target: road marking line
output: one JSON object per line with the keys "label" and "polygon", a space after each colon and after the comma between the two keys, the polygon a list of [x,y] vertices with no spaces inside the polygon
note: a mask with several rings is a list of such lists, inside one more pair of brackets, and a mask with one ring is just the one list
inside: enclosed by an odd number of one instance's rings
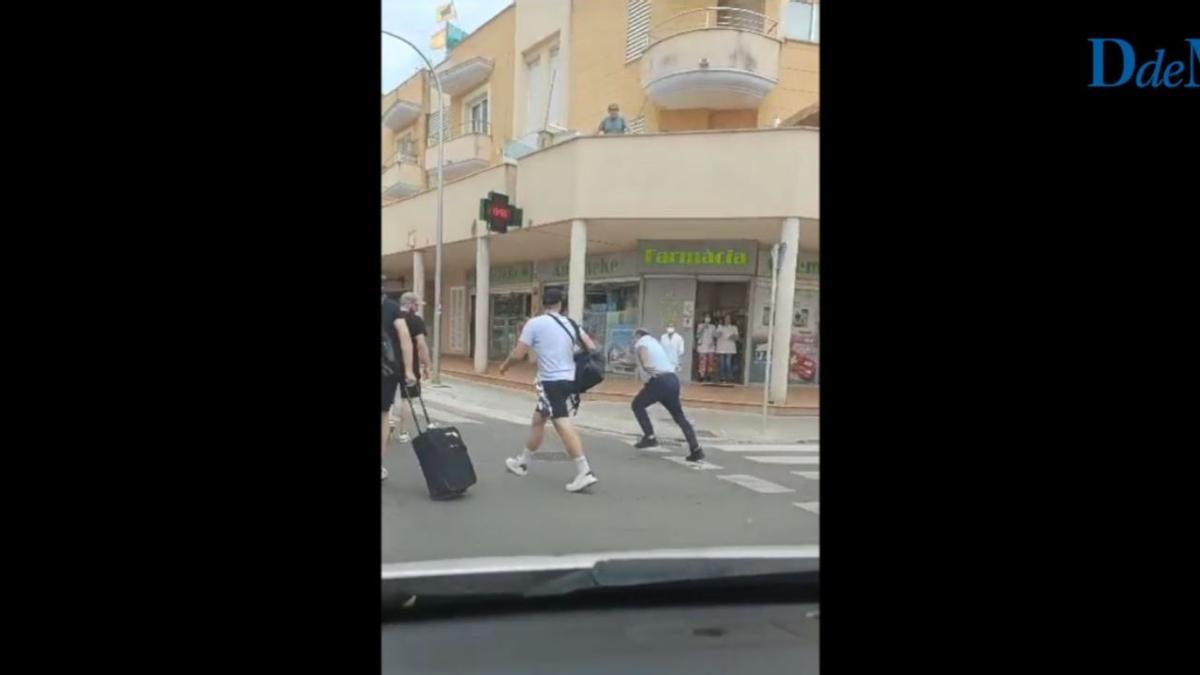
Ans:
{"label": "road marking line", "polygon": [[793,505],[797,507],[810,512],[814,514],[819,515],[819,502],[807,502],[803,503],[793,503]]}
{"label": "road marking line", "polygon": [[438,397],[430,397],[426,396],[426,403],[452,408],[460,412],[479,415],[488,418],[525,426],[529,426],[532,418],[532,406],[533,402],[531,399],[530,414],[525,416],[516,415],[457,401],[449,401],[443,400]]}
{"label": "road marking line", "polygon": [[673,451],[669,448],[667,448],[660,446],[655,446],[644,448],[636,448],[635,443],[628,444],[641,452],[654,453],[669,453]]}
{"label": "road marking line", "polygon": [[661,458],[693,470],[723,470],[723,467],[711,463],[705,460],[697,462],[688,462],[685,458],[677,456],[667,456]]}
{"label": "road marking line", "polygon": [[716,476],[720,479],[742,486],[760,494],[769,494],[788,493],[795,492],[795,490],[754,476],[742,474]]}
{"label": "road marking line", "polygon": [[795,471],[790,472],[795,475],[800,476],[807,479],[814,480],[819,480],[819,472]]}
{"label": "road marking line", "polygon": [[794,452],[819,453],[819,446],[816,444],[764,444],[760,445],[750,444],[732,444],[730,445],[720,445],[712,446],[724,451],[737,453],[742,452]]}
{"label": "road marking line", "polygon": [[745,459],[759,463],[768,464],[800,464],[819,465],[819,457],[791,456],[747,456]]}

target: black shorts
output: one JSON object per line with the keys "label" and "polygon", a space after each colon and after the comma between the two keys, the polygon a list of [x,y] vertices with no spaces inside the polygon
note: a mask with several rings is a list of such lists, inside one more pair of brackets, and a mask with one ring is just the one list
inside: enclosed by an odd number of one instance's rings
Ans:
{"label": "black shorts", "polygon": [[397,388],[401,381],[400,377],[388,377],[386,376],[381,378],[381,412],[389,412],[394,402]]}
{"label": "black shorts", "polygon": [[564,418],[569,416],[569,400],[575,394],[573,381],[558,380],[554,381],[538,382],[536,386],[538,398],[536,410],[544,417],[555,418]]}

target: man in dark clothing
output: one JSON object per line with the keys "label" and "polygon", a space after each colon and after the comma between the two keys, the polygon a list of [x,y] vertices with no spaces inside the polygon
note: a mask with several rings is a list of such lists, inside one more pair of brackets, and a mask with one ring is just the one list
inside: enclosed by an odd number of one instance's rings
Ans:
{"label": "man in dark clothing", "polygon": [[[420,368],[414,368],[417,382],[414,386],[408,387],[404,383],[400,383],[400,396],[402,400],[420,397],[420,380],[429,378],[432,369],[430,354],[426,338],[427,332],[425,322],[419,314],[424,303],[414,292],[404,292],[401,297],[399,303],[403,318],[411,338],[414,362],[419,362]],[[405,405],[397,400],[389,415],[389,421],[394,437],[401,443],[409,442],[411,438],[404,430],[403,417]]]}
{"label": "man in dark clothing", "polygon": [[[391,343],[393,351],[401,362],[403,377],[397,375],[381,377],[381,407],[382,423],[381,458],[386,452],[389,434],[389,426],[388,422],[389,412],[394,402],[397,388],[402,382],[416,384],[416,378],[413,371],[414,353],[411,335],[399,304],[384,295],[381,304],[381,327],[383,333]],[[388,473],[385,467],[381,467],[382,480],[386,480]]]}

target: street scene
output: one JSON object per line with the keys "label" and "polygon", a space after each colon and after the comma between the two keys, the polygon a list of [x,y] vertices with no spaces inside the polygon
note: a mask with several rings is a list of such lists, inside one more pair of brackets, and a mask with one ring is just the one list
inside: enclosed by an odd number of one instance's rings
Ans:
{"label": "street scene", "polygon": [[383,369],[381,397],[381,554],[384,565],[469,558],[819,544],[821,363],[819,1],[805,0],[573,2],[569,0],[383,1],[381,120],[381,293]]}
{"label": "street scene", "polygon": [[[665,411],[651,411],[652,420],[662,439],[662,447],[642,450],[632,447],[640,434],[627,404],[585,402],[575,419],[599,483],[583,495],[568,495],[562,487],[571,479],[570,462],[552,431],[531,465],[529,475],[519,478],[505,471],[504,460],[522,448],[528,435],[534,396],[448,379],[445,388],[431,388],[424,396],[430,417],[438,424],[458,428],[470,450],[478,481],[462,499],[444,502],[430,501],[417,458],[408,444],[393,443],[385,460],[391,477],[382,487],[382,562],[508,555],[553,555],[569,553],[698,546],[818,544],[819,442],[816,417],[773,418],[764,437],[761,418],[750,413],[698,410],[691,413],[708,458],[694,464],[685,461],[681,434]],[[412,420],[406,412],[405,426],[412,431]]]}

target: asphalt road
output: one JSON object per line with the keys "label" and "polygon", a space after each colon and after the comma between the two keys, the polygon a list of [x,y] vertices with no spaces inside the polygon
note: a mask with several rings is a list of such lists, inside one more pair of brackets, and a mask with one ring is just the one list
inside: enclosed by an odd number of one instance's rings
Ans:
{"label": "asphalt road", "polygon": [[[685,450],[666,446],[657,453],[633,449],[631,437],[584,432],[585,453],[600,482],[579,495],[564,491],[575,470],[552,428],[525,478],[507,473],[502,460],[519,452],[527,435],[527,427],[473,413],[430,407],[433,418],[458,427],[468,446],[479,481],[464,498],[447,502],[430,501],[412,446],[394,442],[384,463],[391,475],[381,486],[383,563],[500,555],[556,554],[664,548],[745,545],[818,545],[819,475],[817,444],[746,445],[727,440],[716,445],[705,444],[708,463],[700,470],[681,461]],[[661,436],[676,436],[678,431],[659,407],[650,411]]]}

